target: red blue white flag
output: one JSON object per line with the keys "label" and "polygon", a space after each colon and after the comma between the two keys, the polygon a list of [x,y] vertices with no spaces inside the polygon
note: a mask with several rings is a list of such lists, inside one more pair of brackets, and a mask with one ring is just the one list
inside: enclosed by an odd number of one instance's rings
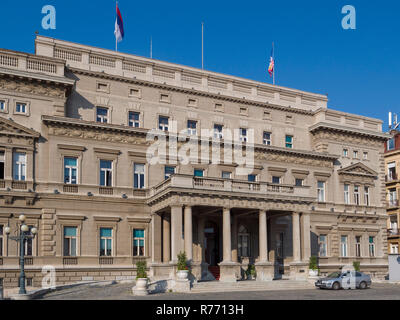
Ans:
{"label": "red blue white flag", "polygon": [[116,38],[117,43],[118,42],[122,41],[124,37],[124,33],[123,22],[121,14],[117,3],[116,8],[116,16],[115,29],[114,33]]}
{"label": "red blue white flag", "polygon": [[274,63],[275,65],[274,57],[273,46],[272,48],[270,60],[269,67],[268,66],[268,71],[271,77],[273,76],[274,72]]}

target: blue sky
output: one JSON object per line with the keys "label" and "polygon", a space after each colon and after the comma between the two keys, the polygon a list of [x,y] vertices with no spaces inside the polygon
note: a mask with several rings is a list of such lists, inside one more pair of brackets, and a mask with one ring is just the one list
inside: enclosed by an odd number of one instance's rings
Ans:
{"label": "blue sky", "polygon": [[[266,70],[271,48],[271,42],[275,41],[276,79],[278,85],[329,95],[329,108],[382,119],[387,125],[387,111],[400,112],[400,104],[397,97],[399,89],[400,61],[399,57],[400,5],[398,1],[335,0],[319,1],[310,0],[296,1],[283,0],[277,1],[227,1],[223,0],[179,1],[143,1],[119,0],[119,6],[124,20],[125,38],[119,46],[120,51],[149,57],[151,36],[153,40],[153,58],[201,68],[201,21],[205,22],[205,69],[266,82],[271,82]],[[43,35],[99,47],[114,49],[115,0],[84,1],[72,0],[43,0],[20,1],[2,0],[0,4],[1,19],[0,36],[0,47],[19,51],[34,52],[34,34],[36,30]],[[349,4],[356,8],[357,30],[345,30],[341,27],[342,7]],[[42,7],[49,4],[56,8],[56,30],[41,29]]]}

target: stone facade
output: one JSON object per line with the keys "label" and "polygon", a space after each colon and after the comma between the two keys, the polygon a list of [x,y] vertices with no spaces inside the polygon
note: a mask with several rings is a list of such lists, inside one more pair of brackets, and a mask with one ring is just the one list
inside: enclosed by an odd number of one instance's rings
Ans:
{"label": "stone facade", "polygon": [[[387,274],[387,247],[383,142],[387,139],[379,120],[328,109],[326,96],[277,86],[39,36],[36,37],[34,55],[0,49],[0,165],[0,228],[9,225],[15,233],[17,215],[26,214],[28,225],[38,227],[38,236],[26,246],[26,276],[39,286],[42,278],[41,267],[49,264],[56,268],[58,284],[89,280],[115,280],[132,279],[136,273],[135,262],[146,258],[151,279],[170,279],[175,277],[177,253],[186,251],[195,280],[210,279],[209,266],[219,266],[221,281],[235,281],[242,277],[249,263],[255,265],[259,280],[287,277],[295,279],[307,277],[309,257],[317,254],[322,274],[328,273],[356,260],[361,261],[361,268],[380,278]],[[177,131],[187,130],[189,121],[196,126],[195,131],[218,128],[254,130],[254,164],[246,174],[240,173],[238,163],[203,161],[204,154],[213,155],[209,150],[197,158],[198,163],[183,164],[165,153],[168,164],[149,164],[146,154],[155,141],[148,140],[148,132],[161,126],[161,118],[166,118],[170,130],[175,122]],[[0,275],[6,286],[15,286],[18,269],[17,245],[1,234]],[[198,146],[219,146],[222,155],[227,150],[223,140],[212,138],[196,142]],[[190,139],[189,135],[175,144],[180,148]],[[169,136],[168,147],[173,143]],[[370,238],[374,246],[371,252]]]}

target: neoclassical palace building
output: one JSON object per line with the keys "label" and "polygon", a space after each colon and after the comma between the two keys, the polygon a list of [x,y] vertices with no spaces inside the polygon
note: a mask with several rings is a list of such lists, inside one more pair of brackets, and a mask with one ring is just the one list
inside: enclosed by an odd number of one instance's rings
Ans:
{"label": "neoclassical palace building", "polygon": [[[249,264],[255,265],[258,280],[307,278],[309,258],[316,255],[322,275],[359,260],[362,270],[378,278],[387,274],[387,215],[385,209],[385,183],[384,142],[387,138],[380,120],[328,109],[326,96],[254,81],[165,62],[39,36],[35,40],[35,55],[0,49],[0,276],[6,287],[17,287],[19,247],[3,232],[7,225],[16,234],[18,215],[25,214],[28,226],[38,228],[38,237],[25,243],[25,265],[28,285],[41,286],[43,265],[55,266],[58,284],[92,280],[130,280],[136,275],[136,261],[146,259],[151,279],[170,279],[175,278],[177,255],[185,250],[195,280],[216,279],[229,282],[241,279]],[[254,162],[239,163],[231,155],[235,149],[243,156],[252,153]],[[181,161],[190,143],[202,152],[186,161]],[[149,150],[164,139],[168,148],[149,157]],[[238,141],[232,138],[233,144],[226,144],[228,132],[238,132]],[[213,133],[208,136],[200,135],[204,128]],[[213,161],[212,156],[224,154],[219,161]],[[150,162],[156,156],[166,161]],[[172,136],[182,131],[177,140]],[[252,148],[244,147],[253,140]]]}

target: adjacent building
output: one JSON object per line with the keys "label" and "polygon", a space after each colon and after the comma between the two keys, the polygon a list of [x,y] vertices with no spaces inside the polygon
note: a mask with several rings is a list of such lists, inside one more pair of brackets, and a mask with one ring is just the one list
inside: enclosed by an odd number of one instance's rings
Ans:
{"label": "adjacent building", "polygon": [[[321,273],[325,274],[360,260],[362,270],[382,279],[387,273],[387,217],[386,213],[384,143],[389,135],[382,132],[382,121],[366,117],[328,109],[327,96],[268,84],[165,62],[44,37],[36,36],[35,55],[0,49],[0,275],[6,287],[17,286],[18,246],[2,232],[7,225],[16,233],[16,220],[20,214],[26,215],[28,226],[39,228],[38,236],[25,244],[27,284],[40,285],[42,279],[41,266],[52,265],[57,269],[57,283],[91,280],[132,279],[135,275],[135,263],[146,258],[152,279],[174,278],[177,254],[186,251],[195,279],[219,278],[222,282],[239,280],[249,264],[255,264],[258,278],[262,280],[287,277],[295,279],[307,277],[309,256],[318,256]],[[243,146],[254,138],[254,163],[231,161],[229,154],[235,159],[252,153]],[[168,149],[158,149],[157,155],[166,161],[150,162],[149,150],[165,139]],[[182,158],[191,147],[202,152],[185,163]],[[207,128],[212,134],[206,137],[200,133]],[[156,129],[157,141],[148,134]],[[220,161],[212,161],[214,155],[220,155]],[[182,130],[178,140],[173,137]]]}
{"label": "adjacent building", "polygon": [[399,231],[400,211],[399,199],[400,183],[399,173],[400,171],[400,133],[395,130],[391,131],[392,137],[385,144],[385,167],[386,173],[385,178],[386,182],[387,200],[388,226],[388,254],[398,254],[399,252],[400,235]]}

